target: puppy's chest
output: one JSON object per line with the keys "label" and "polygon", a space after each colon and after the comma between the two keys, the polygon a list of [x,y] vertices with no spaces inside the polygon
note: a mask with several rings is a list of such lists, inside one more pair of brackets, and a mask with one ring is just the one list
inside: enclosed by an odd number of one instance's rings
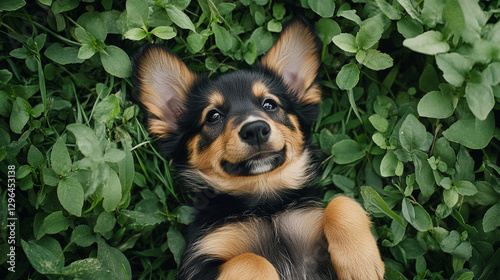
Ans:
{"label": "puppy's chest", "polygon": [[222,225],[212,231],[197,242],[198,252],[204,255],[208,255],[226,261],[238,255],[249,252],[257,254],[264,257],[274,265],[282,279],[332,279],[329,267],[323,268],[330,265],[326,242],[324,237],[322,224],[323,208],[319,207],[308,207],[283,211],[267,216],[250,216],[243,220]]}

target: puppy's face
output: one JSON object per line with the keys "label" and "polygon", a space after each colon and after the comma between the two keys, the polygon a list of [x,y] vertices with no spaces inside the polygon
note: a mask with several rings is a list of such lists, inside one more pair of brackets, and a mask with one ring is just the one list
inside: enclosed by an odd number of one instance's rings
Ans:
{"label": "puppy's face", "polygon": [[318,40],[312,30],[300,21],[294,21],[288,25],[273,48],[263,57],[259,66],[250,71],[238,71],[223,75],[213,80],[196,77],[177,57],[167,50],[156,45],[145,46],[134,63],[134,81],[141,100],[150,113],[149,126],[150,131],[162,138],[169,154],[181,164],[186,179],[196,182],[198,186],[207,185],[223,193],[269,196],[281,190],[302,188],[309,178],[310,156],[306,146],[310,126],[316,115],[316,105],[320,100],[320,90],[314,82],[320,62]]}

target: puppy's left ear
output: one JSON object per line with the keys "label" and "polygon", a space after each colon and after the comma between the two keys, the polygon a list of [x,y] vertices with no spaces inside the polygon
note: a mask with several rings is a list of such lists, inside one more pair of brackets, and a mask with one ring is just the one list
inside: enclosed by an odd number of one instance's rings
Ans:
{"label": "puppy's left ear", "polygon": [[291,22],[285,27],[277,41],[265,56],[261,60],[262,66],[269,69],[282,77],[283,81],[295,98],[301,102],[316,104],[320,102],[321,97],[321,93],[318,85],[314,82],[321,63],[321,43],[314,30],[301,19],[296,19]]}

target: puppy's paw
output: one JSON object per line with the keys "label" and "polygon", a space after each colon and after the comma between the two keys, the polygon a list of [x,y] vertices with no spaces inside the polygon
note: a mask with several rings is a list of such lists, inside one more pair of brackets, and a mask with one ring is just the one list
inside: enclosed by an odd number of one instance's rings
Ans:
{"label": "puppy's paw", "polygon": [[383,279],[385,270],[385,266],[381,259],[377,244],[371,232],[370,227],[371,224],[367,214],[357,202],[347,197],[337,197],[329,203],[325,210],[323,217],[323,224],[325,236],[328,242],[328,248],[331,258],[331,260],[339,280],[372,280]]}
{"label": "puppy's paw", "polygon": [[337,276],[339,280],[384,280],[385,266],[380,257],[378,250],[365,250],[358,252],[354,252],[352,251],[346,255],[343,255],[338,251],[330,256],[335,269]]}

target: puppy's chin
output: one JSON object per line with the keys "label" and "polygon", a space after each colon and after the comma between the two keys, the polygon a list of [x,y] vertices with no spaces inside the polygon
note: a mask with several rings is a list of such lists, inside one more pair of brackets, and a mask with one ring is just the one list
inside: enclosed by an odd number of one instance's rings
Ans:
{"label": "puppy's chin", "polygon": [[231,163],[224,160],[221,165],[225,172],[231,175],[238,176],[251,176],[258,175],[270,172],[281,166],[285,162],[286,158],[286,146],[281,151],[275,152],[260,152],[243,161],[236,163]]}

